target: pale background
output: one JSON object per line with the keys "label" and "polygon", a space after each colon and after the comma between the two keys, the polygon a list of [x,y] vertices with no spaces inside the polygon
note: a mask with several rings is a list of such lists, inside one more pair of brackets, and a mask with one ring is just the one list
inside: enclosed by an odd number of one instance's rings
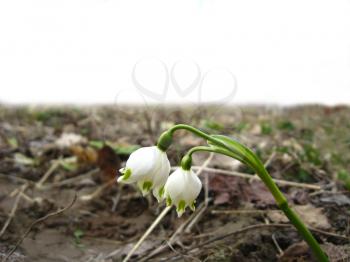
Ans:
{"label": "pale background", "polygon": [[[240,1],[226,0],[139,1],[101,0],[2,0],[0,4],[0,102],[11,103],[63,103],[86,104],[94,103],[155,102],[211,102],[220,101],[233,90],[235,94],[229,99],[229,103],[270,103],[284,105],[307,103],[337,104],[350,102],[350,1],[327,1],[313,0],[307,1],[255,0]],[[166,77],[164,67],[170,72],[173,64],[178,61],[175,79],[183,90],[195,77],[197,63],[202,76],[207,73],[200,88],[200,82],[187,92],[176,91],[170,78],[168,91],[165,96],[156,98],[136,87],[131,74],[135,64],[137,77],[145,88],[159,94],[163,89]],[[233,80],[232,75],[236,77],[237,85]]]}

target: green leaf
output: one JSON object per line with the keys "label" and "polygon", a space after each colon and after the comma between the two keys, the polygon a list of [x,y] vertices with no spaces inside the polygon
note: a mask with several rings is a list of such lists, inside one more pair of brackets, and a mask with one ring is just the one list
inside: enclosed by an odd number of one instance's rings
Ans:
{"label": "green leaf", "polygon": [[[261,168],[262,164],[258,157],[248,148],[243,145],[237,141],[229,137],[221,135],[213,135],[211,136],[225,144],[229,149],[230,153],[232,153],[232,157],[240,161],[255,170]],[[212,146],[213,144],[212,142],[208,142],[208,144]],[[217,145],[213,145],[215,146],[221,148],[223,148]]]}
{"label": "green leaf", "polygon": [[283,121],[282,121],[278,124],[278,128],[282,130],[284,130],[293,131],[295,128],[294,124],[291,122],[287,120]]}
{"label": "green leaf", "polygon": [[73,234],[74,234],[75,242],[75,243],[79,245],[80,243],[81,245],[81,239],[84,235],[84,232],[80,229],[76,229]]}
{"label": "green leaf", "polygon": [[214,130],[220,131],[224,129],[224,126],[221,124],[217,122],[209,120],[205,120],[204,125],[205,127],[209,129]]}
{"label": "green leaf", "polygon": [[16,153],[14,156],[15,162],[23,165],[34,166],[38,164],[38,162],[34,159],[24,155],[20,153]]}
{"label": "green leaf", "polygon": [[138,145],[129,145],[131,146],[121,147],[112,147],[115,152],[119,155],[129,155],[141,147]]}
{"label": "green leaf", "polygon": [[90,142],[89,140],[89,145],[97,149],[101,149],[105,144],[105,143],[104,141],[96,140],[91,140]]}
{"label": "green leaf", "polygon": [[116,154],[120,155],[124,155],[128,156],[129,155],[141,147],[138,145],[121,146],[117,146],[111,142],[98,140],[91,140],[90,142],[89,140],[89,145],[97,149],[101,149],[103,146],[107,144],[109,146],[114,150]]}
{"label": "green leaf", "polygon": [[262,134],[267,135],[271,134],[272,132],[272,128],[270,124],[266,122],[262,123],[261,124],[261,130]]}
{"label": "green leaf", "polygon": [[68,171],[73,171],[77,170],[78,166],[78,164],[73,162],[69,162],[63,161],[60,163],[63,168]]}
{"label": "green leaf", "polygon": [[10,146],[15,149],[16,148],[18,148],[18,142],[16,138],[14,137],[10,137],[12,138],[8,138],[7,141]]}

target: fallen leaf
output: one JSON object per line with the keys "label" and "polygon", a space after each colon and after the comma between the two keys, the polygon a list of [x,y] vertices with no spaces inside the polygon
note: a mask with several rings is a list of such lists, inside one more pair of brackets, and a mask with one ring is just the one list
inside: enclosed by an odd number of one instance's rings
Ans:
{"label": "fallen leaf", "polygon": [[98,154],[95,149],[92,148],[88,146],[86,147],[84,147],[80,145],[75,145],[71,147],[71,150],[76,157],[78,158],[78,162],[83,163],[94,164],[97,162]]}
{"label": "fallen leaf", "polygon": [[331,243],[326,243],[320,246],[322,247],[322,248],[326,253],[331,261],[349,261],[345,259],[349,259],[350,250],[350,246],[349,245],[345,246],[339,245],[335,245]]}
{"label": "fallen leaf", "polygon": [[14,156],[14,158],[15,162],[19,164],[26,165],[30,166],[35,165],[37,164],[35,160],[36,159],[31,158],[20,153],[16,153]]}
{"label": "fallen leaf", "polygon": [[[292,208],[301,218],[308,226],[311,226],[316,228],[325,229],[329,229],[331,226],[328,221],[327,217],[323,214],[323,208],[319,208],[309,204],[305,205],[301,205],[293,206]],[[276,223],[285,223],[289,222],[289,221],[285,215],[281,212],[270,212],[267,214],[270,220]]]}
{"label": "fallen leaf", "polygon": [[268,206],[275,205],[276,202],[271,193],[262,182],[254,180],[250,184],[247,180],[244,185],[243,187],[242,185],[242,193],[245,197],[246,201],[250,202],[255,203],[257,207],[264,207]]}
{"label": "fallen leaf", "polygon": [[72,146],[85,143],[87,142],[86,138],[78,134],[72,133],[62,133],[62,134],[55,142],[56,145],[60,148],[69,148]]}
{"label": "fallen leaf", "polygon": [[121,161],[119,157],[111,147],[107,145],[106,145],[98,151],[97,166],[101,169],[102,173],[102,179],[106,181],[108,181],[116,178],[116,176],[118,173],[121,166]]}
{"label": "fallen leaf", "polygon": [[335,194],[330,196],[321,198],[320,201],[324,203],[331,204],[335,204],[339,206],[350,205],[350,198],[345,195],[341,194]]}
{"label": "fallen leaf", "polygon": [[311,258],[310,253],[309,247],[305,241],[303,241],[291,245],[285,250],[279,259],[280,262],[288,262],[301,261],[310,261]]}

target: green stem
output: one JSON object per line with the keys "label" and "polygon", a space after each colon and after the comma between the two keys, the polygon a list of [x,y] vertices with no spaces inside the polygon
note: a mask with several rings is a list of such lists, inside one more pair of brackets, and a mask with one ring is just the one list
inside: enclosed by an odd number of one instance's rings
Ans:
{"label": "green stem", "polygon": [[318,261],[323,262],[329,262],[328,258],[323,251],[318,243],[309,230],[298,216],[289,206],[286,198],[276,185],[260,160],[250,149],[236,141],[224,136],[211,136],[197,129],[187,125],[179,124],[181,125],[176,125],[168,130],[169,134],[172,136],[174,132],[179,129],[184,129],[189,131],[196,135],[205,139],[210,142],[210,147],[200,146],[192,148],[184,157],[181,164],[184,169],[189,169],[191,165],[192,159],[191,155],[195,152],[202,151],[212,152],[222,154],[231,157],[240,161],[254,169],[261,179],[271,192],[278,206],[284,213],[309,245]]}
{"label": "green stem", "polygon": [[208,141],[210,141],[225,148],[226,147],[225,143],[223,143],[209,135],[191,126],[183,124],[179,124],[170,128],[168,131],[171,135],[172,136],[175,131],[181,129],[183,129],[189,131],[194,134],[207,140]]}

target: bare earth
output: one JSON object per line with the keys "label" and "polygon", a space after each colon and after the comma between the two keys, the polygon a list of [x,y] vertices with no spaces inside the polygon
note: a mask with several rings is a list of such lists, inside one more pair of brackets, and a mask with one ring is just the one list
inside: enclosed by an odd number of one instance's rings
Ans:
{"label": "bare earth", "polygon": [[[343,106],[334,107],[310,106],[288,108],[268,107],[241,107],[223,108],[215,105],[208,107],[157,108],[127,107],[119,108],[111,107],[14,107],[0,106],[0,258],[4,259],[19,240],[23,240],[7,261],[121,261],[165,207],[150,196],[143,198],[138,190],[131,185],[121,186],[116,183],[116,175],[131,152],[140,146],[154,145],[160,132],[177,123],[189,123],[209,133],[218,133],[232,136],[251,147],[262,159],[293,207],[308,225],[333,261],[350,261],[350,108]],[[188,211],[179,219],[174,209],[169,212],[132,257],[131,261],[312,261],[312,257],[307,247],[295,230],[278,210],[271,195],[248,168],[228,158],[201,153],[195,156],[194,163],[196,167],[206,166],[199,175],[204,186],[193,213]],[[168,154],[172,166],[177,166],[183,154],[190,148],[206,142],[181,131],[176,136]],[[36,222],[26,237],[22,236],[32,223],[49,214],[48,218]],[[64,211],[53,214],[66,206]],[[77,199],[70,208],[75,195]]]}

